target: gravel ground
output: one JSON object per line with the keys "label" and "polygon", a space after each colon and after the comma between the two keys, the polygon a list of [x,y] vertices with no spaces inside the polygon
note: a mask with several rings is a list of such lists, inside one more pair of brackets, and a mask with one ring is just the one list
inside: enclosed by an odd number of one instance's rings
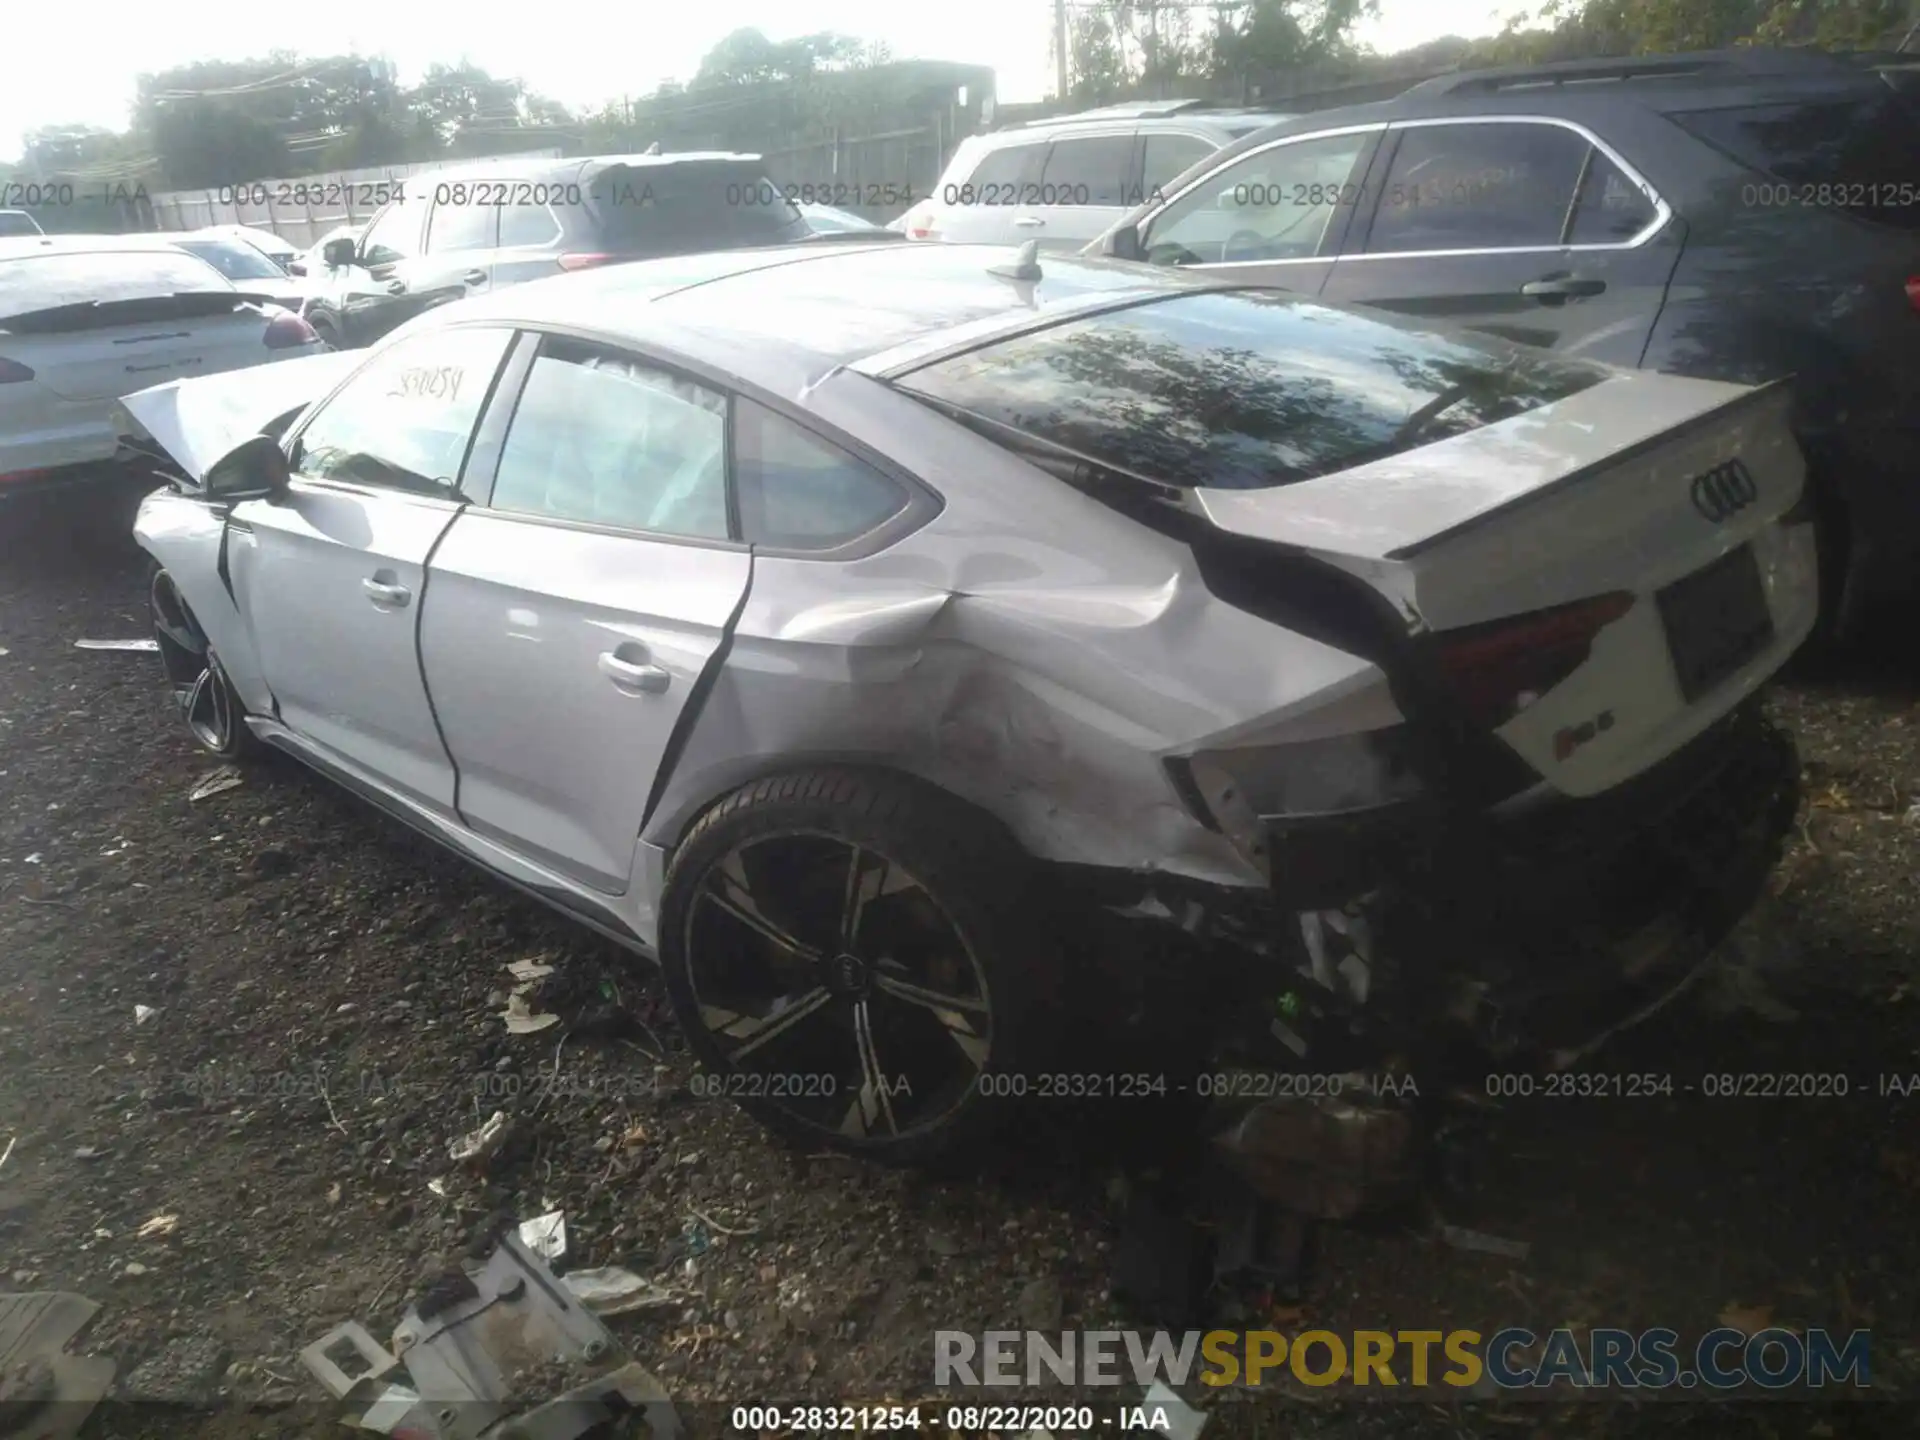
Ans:
{"label": "gravel ground", "polygon": [[[89,1433],[240,1436],[335,1433],[294,1354],[334,1322],[357,1317],[383,1335],[419,1286],[509,1218],[565,1209],[575,1264],[628,1264],[680,1292],[672,1310],[614,1324],[701,1429],[724,1429],[724,1403],[876,1401],[928,1393],[933,1329],[1002,1329],[1059,1304],[1066,1329],[1126,1319],[1109,1295],[1117,1166],[1097,1125],[1067,1145],[1045,1128],[1014,1140],[988,1173],[956,1179],[899,1173],[784,1147],[725,1104],[690,1094],[691,1067],[647,968],[425,844],[287,762],[249,767],[241,786],[196,803],[187,794],[210,769],[177,726],[153,656],[77,651],[75,639],[146,634],[142,561],[105,514],[19,507],[0,526],[0,1150],[0,1287],[84,1292],[104,1305],[85,1348],[115,1358],[134,1398],[212,1396],[211,1413],[138,1405],[97,1416]],[[1448,1221],[1531,1243],[1524,1262],[1448,1248],[1421,1222],[1325,1232],[1304,1304],[1266,1318],[1335,1330],[1667,1325],[1697,1335],[1729,1314],[1873,1332],[1873,1400],[1829,1414],[1803,1402],[1746,1416],[1740,1434],[1911,1434],[1920,1375],[1920,1099],[1878,1094],[1884,1077],[1920,1076],[1920,711],[1886,655],[1844,677],[1788,686],[1774,703],[1802,744],[1810,798],[1762,947],[1593,1062],[1604,1071],[1671,1073],[1673,1097],[1514,1100],[1501,1112],[1473,1184],[1439,1202]],[[1726,1406],[1350,1404],[1298,1386],[1284,1396],[1217,1408],[1212,1434],[1326,1435],[1732,1433]],[[498,1018],[514,960],[554,963],[551,1000],[568,1014],[632,1019],[508,1037]],[[1709,1098],[1683,1088],[1718,1074],[1844,1074],[1845,1099]],[[479,1171],[449,1161],[448,1143],[498,1109],[513,1121],[509,1147]]]}

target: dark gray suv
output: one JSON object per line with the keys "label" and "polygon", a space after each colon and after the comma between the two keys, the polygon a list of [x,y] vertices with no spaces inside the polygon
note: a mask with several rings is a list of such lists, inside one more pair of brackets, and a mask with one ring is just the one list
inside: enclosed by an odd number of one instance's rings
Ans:
{"label": "dark gray suv", "polygon": [[1915,103],[1916,58],[1755,49],[1457,73],[1419,85],[1388,102],[1308,114],[1251,134],[1170,182],[1163,202],[1136,210],[1093,249],[1433,319],[1618,364],[1749,383],[1792,376],[1801,438],[1813,468],[1831,624],[1846,629],[1877,595],[1911,581],[1920,565],[1920,112]]}
{"label": "dark gray suv", "polygon": [[362,346],[435,305],[524,281],[613,262],[783,243],[815,235],[794,205],[770,182],[758,155],[705,152],[488,162],[411,176],[391,202],[375,213],[359,237],[331,240],[323,249],[324,268],[310,266],[308,320],[335,346]]}

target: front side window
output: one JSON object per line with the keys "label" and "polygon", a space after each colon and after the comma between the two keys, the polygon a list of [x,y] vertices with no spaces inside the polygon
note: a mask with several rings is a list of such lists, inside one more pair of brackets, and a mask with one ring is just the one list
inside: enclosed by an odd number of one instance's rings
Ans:
{"label": "front side window", "polygon": [[319,410],[296,439],[289,465],[297,475],[451,498],[488,389],[512,338],[511,330],[461,327],[428,332],[397,341],[377,355]]}
{"label": "front side window", "polygon": [[1077,472],[1079,456],[1111,472],[1178,487],[1274,488],[1346,469],[1478,428],[1571,395],[1604,379],[1604,368],[1546,356],[1484,336],[1434,333],[1384,313],[1341,309],[1266,290],[1193,293],[1064,323],[933,363],[895,383],[1052,470],[1056,459]]}
{"label": "front side window", "polygon": [[742,539],[785,549],[830,549],[867,533],[904,508],[909,496],[898,484],[847,452],[764,407],[742,399],[736,406],[735,461]]}
{"label": "front side window", "polygon": [[367,266],[387,265],[411,258],[417,253],[419,230],[419,212],[401,201],[391,204],[374,219],[360,246],[361,263]]}
{"label": "front side window", "polygon": [[729,533],[726,499],[726,404],[724,396],[634,358],[574,341],[548,338],[535,361],[507,432],[490,503],[494,509],[680,536],[725,539]]}
{"label": "front side window", "polygon": [[1154,263],[1189,264],[1309,258],[1318,254],[1330,222],[1355,197],[1351,183],[1355,164],[1372,137],[1367,133],[1353,133],[1285,143],[1250,154],[1204,177],[1154,219],[1145,238],[1146,258]]}
{"label": "front side window", "polygon": [[1555,124],[1484,122],[1410,127],[1400,133],[1390,169],[1378,190],[1378,205],[1364,249],[1370,254],[1462,249],[1552,248],[1559,245],[1591,145],[1580,135]]}

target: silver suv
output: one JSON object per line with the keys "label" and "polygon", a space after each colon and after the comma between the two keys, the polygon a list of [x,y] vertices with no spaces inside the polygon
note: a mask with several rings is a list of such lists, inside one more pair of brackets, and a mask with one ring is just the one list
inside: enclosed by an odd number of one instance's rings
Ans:
{"label": "silver suv", "polygon": [[931,194],[908,211],[898,226],[910,239],[995,243],[1036,240],[1046,249],[1078,249],[1099,236],[1135,206],[1151,198],[1182,172],[1243,135],[1288,117],[1277,113],[1221,108],[1204,101],[1178,100],[1112,106],[1072,116],[1035,121],[963,140]]}

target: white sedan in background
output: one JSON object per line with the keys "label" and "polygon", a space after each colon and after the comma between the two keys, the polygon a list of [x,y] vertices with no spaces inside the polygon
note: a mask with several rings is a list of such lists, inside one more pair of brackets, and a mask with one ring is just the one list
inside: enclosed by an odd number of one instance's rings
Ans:
{"label": "white sedan in background", "polygon": [[115,408],[121,395],[170,380],[208,375],[320,352],[325,348],[305,320],[230,282],[215,267],[156,236],[62,236],[0,240],[0,499],[46,484],[67,484],[120,454],[121,431]]}

